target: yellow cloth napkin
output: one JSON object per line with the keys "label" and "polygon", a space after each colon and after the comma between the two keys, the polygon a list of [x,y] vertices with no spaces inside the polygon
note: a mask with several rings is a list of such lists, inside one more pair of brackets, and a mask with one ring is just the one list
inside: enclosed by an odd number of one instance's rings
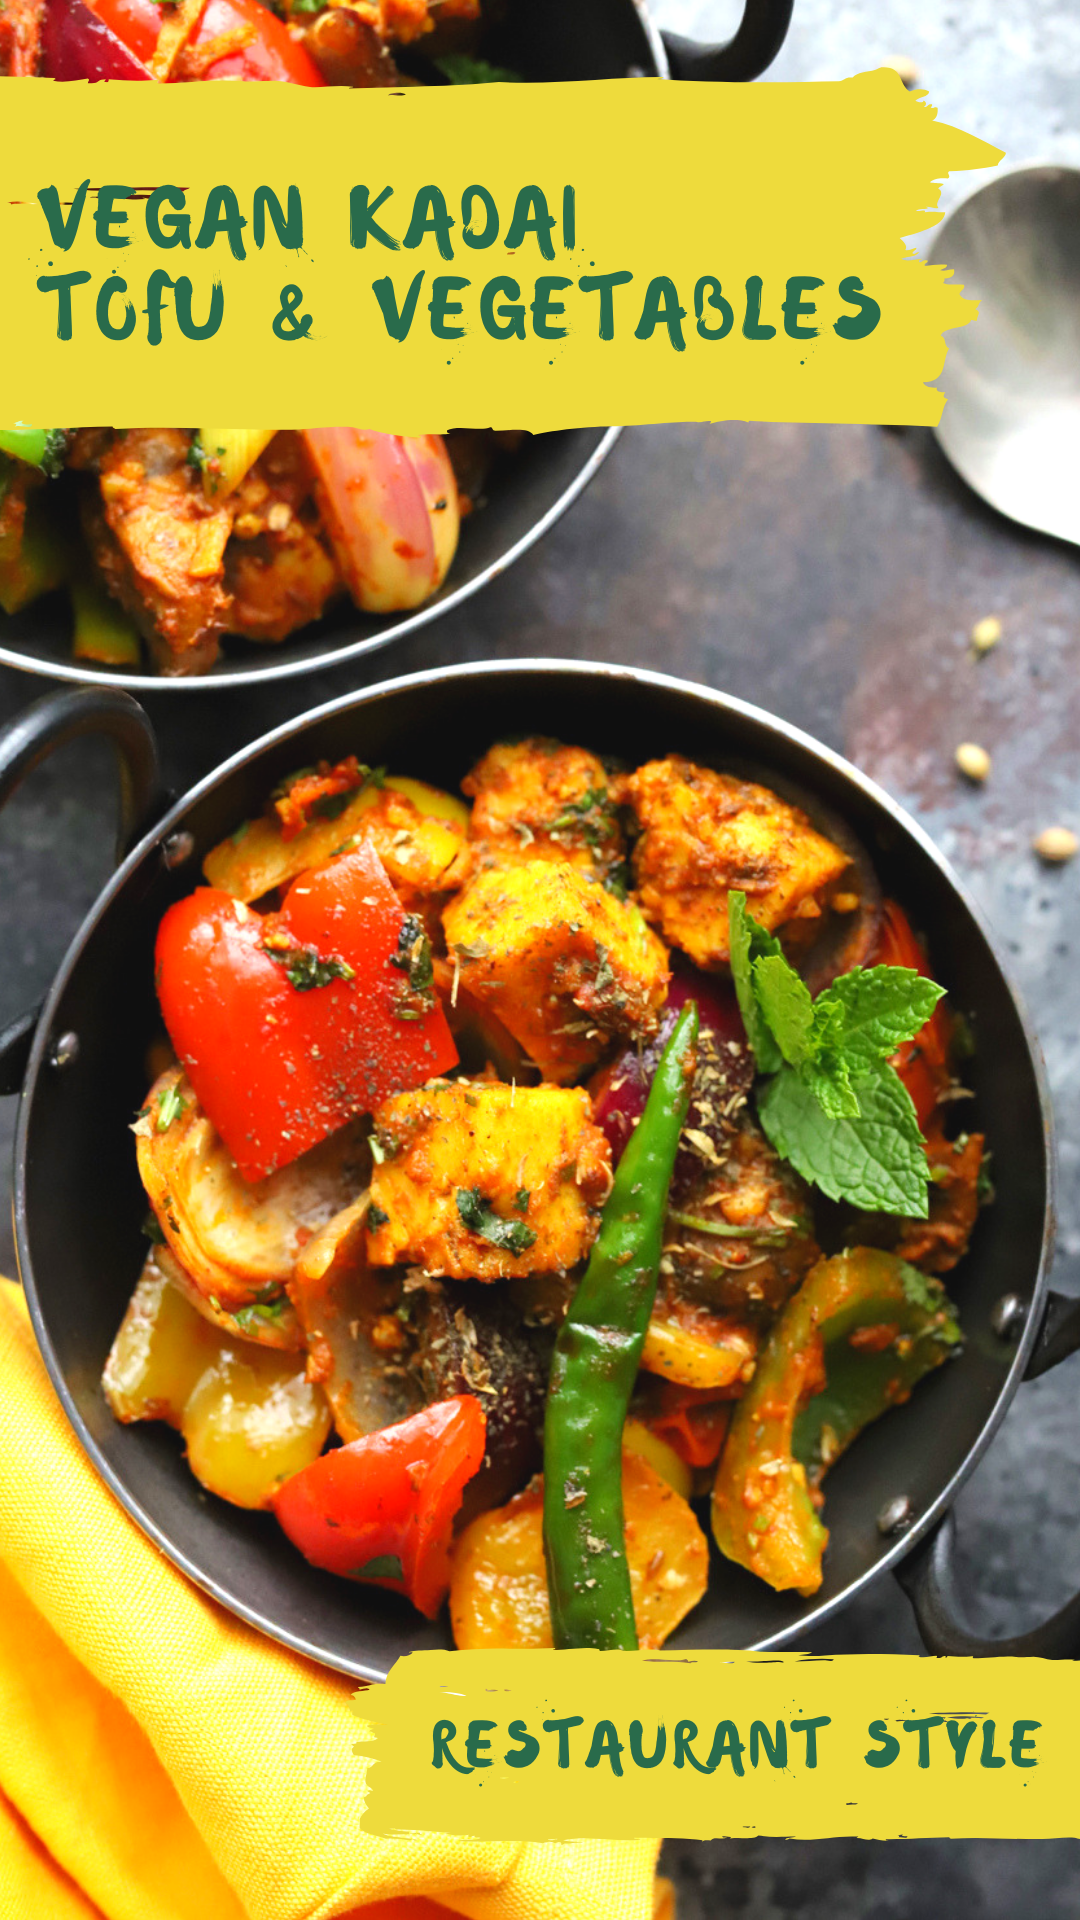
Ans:
{"label": "yellow cloth napkin", "polygon": [[87,1463],[52,1392],[17,1287],[0,1281],[0,1920],[330,1920],[363,1907],[365,1920],[446,1920],[446,1911],[485,1920],[653,1920],[656,1842],[495,1843],[424,1834],[381,1840],[360,1832],[367,1762],[353,1751],[359,1728],[348,1710],[352,1684],[281,1650],[234,1619],[181,1577],[132,1523]]}

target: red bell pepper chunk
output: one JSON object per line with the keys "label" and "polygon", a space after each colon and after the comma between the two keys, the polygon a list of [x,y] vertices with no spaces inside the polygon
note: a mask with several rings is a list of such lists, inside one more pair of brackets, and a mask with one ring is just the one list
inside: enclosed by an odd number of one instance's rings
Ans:
{"label": "red bell pepper chunk", "polygon": [[[291,37],[286,24],[258,0],[208,0],[188,44],[194,52],[243,27],[255,35],[247,44],[226,53],[207,68],[203,78],[285,82],[317,87],[326,83],[306,49]],[[142,62],[148,64],[155,52],[164,12],[156,0],[87,0],[100,21]],[[69,4],[71,0],[49,0],[50,8]]]}
{"label": "red bell pepper chunk", "polygon": [[[921,1131],[925,1133],[935,1109],[951,1080],[950,1058],[953,1022],[945,1003],[939,1003],[930,1019],[915,1037],[901,1046],[891,1063],[912,1098]],[[927,978],[932,977],[925,953],[901,907],[891,900],[884,903],[880,933],[872,964],[886,964],[910,968]]]}
{"label": "red bell pepper chunk", "polygon": [[387,1096],[421,1084],[453,1067],[459,1058],[441,1006],[421,1011],[402,966],[402,928],[407,947],[416,922],[409,922],[373,848],[364,840],[357,849],[297,878],[277,914],[260,915],[220,889],[201,888],[173,905],[162,919],[156,946],[156,985],[167,1030],[196,1096],[246,1179],[252,1182],[289,1163],[353,1116],[371,1110]]}
{"label": "red bell pepper chunk", "polygon": [[274,1511],[286,1535],[312,1564],[337,1574],[361,1578],[405,1594],[423,1615],[434,1618],[449,1588],[453,1523],[462,1503],[465,1485],[484,1462],[487,1420],[478,1400],[466,1395],[440,1402],[392,1426],[325,1454],[288,1480],[275,1497]]}
{"label": "red bell pepper chunk", "polygon": [[670,1381],[658,1382],[658,1407],[641,1416],[652,1431],[669,1445],[687,1465],[697,1468],[713,1464],[721,1452],[731,1416],[731,1399],[719,1400],[712,1390],[687,1388]]}

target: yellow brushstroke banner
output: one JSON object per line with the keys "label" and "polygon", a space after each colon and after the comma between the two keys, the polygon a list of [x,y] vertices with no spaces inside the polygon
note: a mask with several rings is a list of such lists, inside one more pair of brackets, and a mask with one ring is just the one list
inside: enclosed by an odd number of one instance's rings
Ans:
{"label": "yellow brushstroke banner", "polygon": [[357,1710],[367,1724],[358,1752],[368,1764],[364,1830],[382,1835],[415,1830],[541,1841],[589,1835],[613,1840],[651,1834],[697,1839],[761,1834],[794,1837],[1080,1837],[1076,1773],[1080,1668],[1067,1661],[726,1653],[513,1652],[417,1653],[396,1663],[385,1686],[357,1695]]}
{"label": "yellow brushstroke banner", "polygon": [[944,401],[927,383],[942,371],[946,332],[975,314],[944,270],[912,258],[902,237],[934,223],[939,181],[951,171],[996,163],[999,150],[938,121],[932,107],[884,69],[839,82],[743,86],[624,81],[376,90],[6,81],[0,117],[0,335],[5,371],[0,417],[25,421],[141,425],[215,417],[283,427],[355,423],[410,434],[461,425],[528,428],[709,419],[936,423]]}

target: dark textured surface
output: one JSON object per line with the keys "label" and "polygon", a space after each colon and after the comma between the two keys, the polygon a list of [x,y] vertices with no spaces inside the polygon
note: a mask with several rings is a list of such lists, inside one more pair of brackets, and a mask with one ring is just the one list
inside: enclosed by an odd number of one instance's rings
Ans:
{"label": "dark textured surface", "polygon": [[[1018,531],[983,508],[950,474],[928,434],[857,428],[721,426],[629,431],[588,495],[537,551],[464,611],[375,662],[371,678],[459,658],[545,653],[644,663],[710,683],[771,708],[845,751],[909,805],[958,865],[1000,936],[1042,1038],[1057,1106],[1061,1173],[1060,1286],[1080,1292],[1080,987],[1080,864],[1046,873],[1029,850],[1033,832],[1058,822],[1080,829],[1077,746],[1080,735],[1080,561],[1074,552]],[[1036,1909],[1054,1920],[1080,1907],[1080,1845],[1072,1843],[759,1843],[671,1844],[666,1861],[679,1882],[681,1920],[731,1913],[745,1920],[917,1920],[947,1912],[1003,1920]],[[1009,147],[1011,158],[1079,160],[1080,18],[1073,3],[871,8],[798,0],[795,32],[776,77],[835,77],[899,52],[917,57],[943,115]],[[1027,1627],[1080,1583],[1080,1432],[1076,1361],[1024,1390],[959,1509],[962,1565],[974,1621],[991,1632]],[[80,747],[37,774],[0,819],[0,1022],[43,989],[72,929],[108,871],[113,826],[111,772],[104,751]],[[278,720],[359,683],[344,672],[249,698],[156,702],[169,778],[178,787]],[[815,1638],[818,1651],[917,1651],[905,1601],[887,1581]],[[993,778],[982,793],[961,786],[951,756],[960,739],[978,739],[994,754]],[[972,622],[991,612],[1003,618],[1004,640],[977,664],[966,644]],[[0,673],[0,716],[39,695],[40,683]],[[671,1],[664,21],[686,28],[731,10]],[[0,1153],[8,1164],[13,1103],[0,1104]],[[0,1268],[12,1256],[0,1228]]]}
{"label": "dark textured surface", "polygon": [[[1080,622],[1080,568],[1074,555],[1013,529],[982,508],[952,477],[927,434],[865,428],[666,427],[628,432],[588,496],[536,552],[458,618],[384,657],[385,671],[403,672],[454,658],[546,652],[644,663],[711,683],[775,710],[848,753],[910,806],[955,860],[1002,938],[1046,1051],[1061,1132],[1061,1284],[1080,1291],[1080,1197],[1076,1177],[1080,1004],[1073,958],[1080,949],[1080,865],[1047,873],[1029,851],[1032,834],[1053,821],[1080,826],[1076,765],[1080,688],[1073,665]],[[797,1912],[818,1920],[936,1913],[943,1889],[957,1909],[1002,1920],[1038,1894],[1050,1913],[1074,1911],[1080,1848],[1067,1843],[819,1845],[761,1841],[669,1848],[684,1893],[683,1920],[727,1910],[765,1920]],[[1080,1438],[1074,1363],[1025,1389],[960,1507],[962,1561],[974,1620],[992,1632],[1028,1626],[1080,1582]],[[6,963],[0,973],[0,1019],[42,990],[71,930],[108,870],[113,826],[112,774],[105,751],[80,747],[37,773],[0,818],[0,883]],[[178,788],[275,722],[352,684],[346,674],[275,695],[156,705],[168,776]],[[905,1601],[887,1580],[813,1641],[819,1651],[917,1651]],[[951,752],[960,738],[978,738],[994,753],[993,779],[981,794],[961,786],[952,771]],[[1006,630],[998,650],[976,664],[967,645],[971,624],[993,611]],[[12,713],[40,687],[9,673],[0,677],[0,708]],[[12,1102],[0,1107],[0,1127],[11,1128]]]}

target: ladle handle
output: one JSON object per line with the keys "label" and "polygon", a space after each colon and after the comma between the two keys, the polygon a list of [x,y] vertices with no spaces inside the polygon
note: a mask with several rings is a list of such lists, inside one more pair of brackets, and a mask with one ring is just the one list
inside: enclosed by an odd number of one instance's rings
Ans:
{"label": "ladle handle", "polygon": [[[149,822],[160,801],[159,765],[156,741],[150,721],[139,703],[123,690],[96,688],[49,694],[31,705],[0,729],[0,808],[7,802],[25,777],[58,748],[86,734],[109,737],[116,749],[120,785],[117,854],[118,864]],[[0,1095],[18,1094],[24,1076],[39,1013],[37,1007],[21,1014],[0,1031]]]}
{"label": "ladle handle", "polygon": [[[951,1512],[927,1538],[917,1543],[896,1570],[896,1577],[912,1605],[920,1635],[929,1654],[968,1657],[1020,1656],[1059,1659],[1080,1657],[1080,1593],[1073,1597],[1056,1614],[1029,1632],[1004,1639],[988,1639],[967,1627],[954,1564],[956,1524]],[[1051,1292],[1041,1330],[1024,1378],[1036,1378],[1080,1348],[1080,1300]]]}

